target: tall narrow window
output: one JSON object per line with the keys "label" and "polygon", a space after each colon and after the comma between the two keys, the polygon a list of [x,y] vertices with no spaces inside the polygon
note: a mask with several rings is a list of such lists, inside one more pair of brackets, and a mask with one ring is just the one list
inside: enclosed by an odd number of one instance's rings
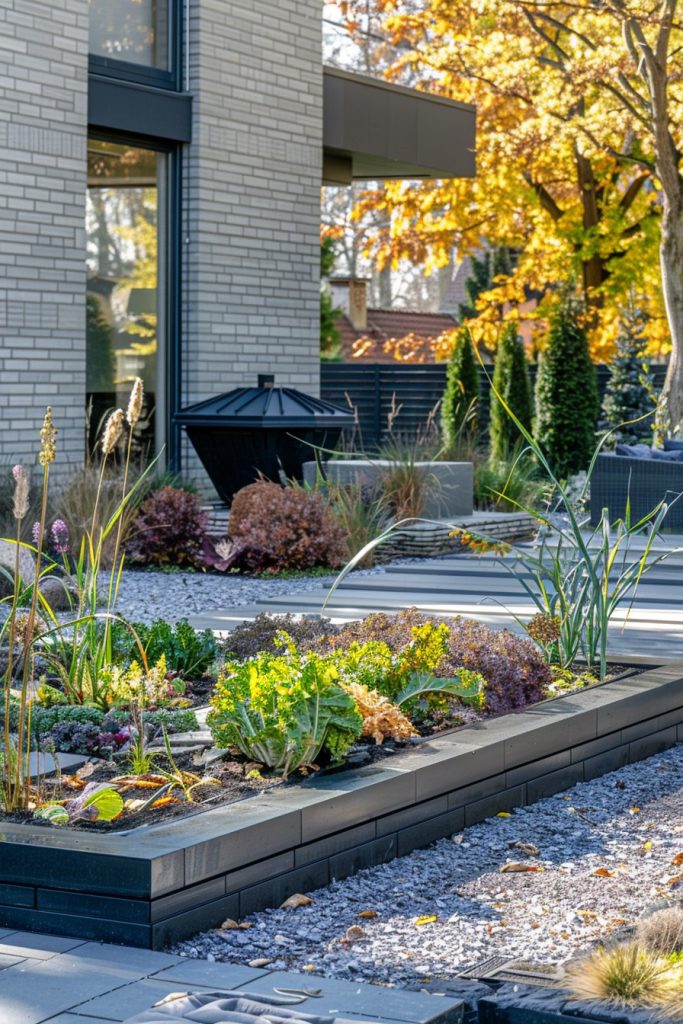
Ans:
{"label": "tall narrow window", "polygon": [[169,37],[169,22],[170,0],[89,0],[89,50],[92,55],[162,69],[168,69],[170,52]]}
{"label": "tall narrow window", "polygon": [[132,382],[137,375],[144,380],[146,396],[145,408],[138,426],[137,444],[146,455],[152,453],[164,439],[158,435],[164,418],[158,416],[159,399],[163,400],[163,348],[158,342],[165,334],[159,254],[164,248],[162,232],[164,218],[158,214],[163,208],[164,156],[154,151],[112,142],[92,139],[88,145],[88,190],[86,216],[87,246],[87,390],[91,447],[95,442],[104,419],[112,408],[125,403]]}

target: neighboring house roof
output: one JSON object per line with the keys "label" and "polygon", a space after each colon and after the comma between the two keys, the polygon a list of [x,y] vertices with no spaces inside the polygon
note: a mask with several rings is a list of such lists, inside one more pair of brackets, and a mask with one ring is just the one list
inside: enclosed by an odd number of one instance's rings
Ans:
{"label": "neighboring house roof", "polygon": [[356,329],[345,314],[335,320],[335,324],[340,333],[342,357],[345,362],[367,362],[391,364],[397,362],[392,353],[384,350],[384,343],[409,338],[408,347],[412,347],[412,342],[421,349],[425,348],[425,343],[440,336],[445,332],[453,330],[457,325],[456,320],[450,314],[395,310],[387,310],[368,308],[367,313],[367,328]]}

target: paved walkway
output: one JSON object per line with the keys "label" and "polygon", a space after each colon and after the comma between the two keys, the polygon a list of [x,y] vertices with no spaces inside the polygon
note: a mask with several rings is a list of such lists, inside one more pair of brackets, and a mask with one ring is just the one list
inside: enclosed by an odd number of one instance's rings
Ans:
{"label": "paved walkway", "polygon": [[[426,612],[438,615],[465,615],[495,626],[522,631],[514,616],[526,620],[536,611],[521,583],[509,570],[510,557],[464,555],[458,554],[425,560],[415,564],[393,565],[382,575],[348,577],[335,593],[325,612],[335,621],[345,621],[363,616],[373,611],[394,612],[414,605]],[[613,654],[676,658],[683,657],[683,553],[675,553],[642,579],[632,608],[626,603],[617,610],[610,633],[610,649]],[[236,624],[262,612],[320,614],[328,590],[320,588],[300,594],[264,600],[255,604],[197,615],[190,620],[194,626],[227,632]],[[683,542],[683,536],[660,543],[658,550],[672,550]],[[529,550],[530,545],[518,545]]]}
{"label": "paved walkway", "polygon": [[321,978],[313,975],[277,973],[235,965],[187,959],[165,953],[25,932],[0,931],[0,1024],[98,1024],[122,1022],[146,1010],[173,993],[241,990],[253,997],[276,994],[273,989],[291,988],[315,992],[300,1007],[302,1012],[376,1024],[461,1024],[462,1004],[456,999]]}

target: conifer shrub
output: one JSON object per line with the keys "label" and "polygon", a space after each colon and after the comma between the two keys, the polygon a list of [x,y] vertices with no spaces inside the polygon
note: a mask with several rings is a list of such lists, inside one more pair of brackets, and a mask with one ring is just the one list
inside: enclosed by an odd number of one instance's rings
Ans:
{"label": "conifer shrub", "polygon": [[586,334],[579,321],[577,306],[574,302],[566,301],[553,313],[546,349],[541,355],[536,384],[536,409],[535,436],[557,477],[566,478],[587,468],[594,450],[596,424],[599,406],[596,372],[589,353]]}
{"label": "conifer shrub", "polygon": [[464,432],[474,437],[477,433],[477,417],[480,398],[480,377],[471,335],[468,327],[463,327],[458,332],[447,370],[446,381],[442,404],[441,417],[442,438],[446,449],[452,449]]}
{"label": "conifer shrub", "polygon": [[[532,394],[526,357],[522,340],[518,336],[515,324],[509,323],[504,327],[496,358],[493,380],[495,390],[528,431],[532,428],[533,411]],[[491,397],[490,430],[491,459],[495,461],[505,460],[521,438],[519,430],[499,399],[493,391]]]}
{"label": "conifer shrub", "polygon": [[605,430],[616,428],[610,439],[611,444],[622,443],[633,444],[647,438],[652,429],[652,418],[642,419],[650,414],[654,418],[655,408],[653,379],[646,364],[644,351],[645,343],[643,332],[645,324],[642,316],[637,309],[631,307],[622,314],[614,359],[611,365],[611,372],[602,407],[601,428]]}

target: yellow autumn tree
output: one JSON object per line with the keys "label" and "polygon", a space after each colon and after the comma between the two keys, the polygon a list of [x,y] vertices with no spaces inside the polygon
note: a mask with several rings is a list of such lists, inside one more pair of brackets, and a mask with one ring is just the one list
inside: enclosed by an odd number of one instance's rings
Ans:
{"label": "yellow autumn tree", "polygon": [[[389,76],[477,106],[477,177],[437,182],[392,182],[363,196],[356,215],[362,218],[368,209],[382,209],[388,226],[372,236],[373,251],[380,264],[407,258],[423,264],[428,272],[447,263],[455,246],[461,256],[485,246],[508,246],[515,254],[512,270],[478,298],[474,337],[493,347],[500,333],[501,310],[506,318],[544,318],[556,300],[559,286],[574,281],[585,299],[592,352],[597,360],[611,357],[619,312],[634,294],[649,316],[648,337],[650,353],[668,352],[671,332],[663,303],[658,252],[662,219],[661,182],[655,165],[653,135],[641,120],[647,89],[622,37],[630,15],[646,23],[643,31],[656,36],[662,4],[644,0],[582,0],[374,0],[383,17],[383,29],[400,49]],[[347,7],[353,25],[353,1]]]}

